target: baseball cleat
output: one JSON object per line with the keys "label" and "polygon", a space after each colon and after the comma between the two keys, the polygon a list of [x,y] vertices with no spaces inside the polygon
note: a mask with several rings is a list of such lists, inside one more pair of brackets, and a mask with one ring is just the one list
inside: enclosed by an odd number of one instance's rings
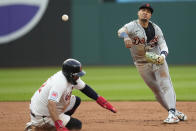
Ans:
{"label": "baseball cleat", "polygon": [[25,124],[27,125],[26,126],[24,131],[32,131],[32,127],[31,124],[33,123],[29,122]]}
{"label": "baseball cleat", "polygon": [[180,121],[184,121],[187,120],[187,116],[181,112],[180,113],[177,109],[175,115],[178,117]]}
{"label": "baseball cleat", "polygon": [[164,121],[164,123],[172,124],[173,123],[178,123],[180,121],[178,117],[176,116],[174,112],[170,111],[169,110],[169,115],[168,116]]}

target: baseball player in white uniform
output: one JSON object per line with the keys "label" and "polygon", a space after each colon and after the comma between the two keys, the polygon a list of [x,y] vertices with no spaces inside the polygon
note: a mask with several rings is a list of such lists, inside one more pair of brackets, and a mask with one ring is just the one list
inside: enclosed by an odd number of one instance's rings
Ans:
{"label": "baseball player in white uniform", "polygon": [[32,128],[36,130],[47,130],[67,131],[71,130],[74,131],[78,131],[82,128],[82,124],[81,121],[75,118],[71,117],[71,116],[80,104],[81,101],[79,97],[72,95],[72,91],[73,89],[77,89],[79,90],[89,97],[95,100],[100,105],[104,108],[105,108],[115,113],[116,113],[116,109],[105,99],[101,96],[97,96],[99,95],[89,86],[82,81],[80,77],[84,75],[85,73],[82,69],[81,63],[78,61],[74,59],[67,59],[63,64],[62,69],[63,70],[58,72],[52,76],[36,91],[31,99],[30,107],[31,117],[31,121],[26,124],[26,126],[25,130],[28,131],[32,129]]}
{"label": "baseball player in white uniform", "polygon": [[176,122],[187,120],[187,116],[181,112],[176,110],[176,95],[174,91],[167,64],[166,59],[168,52],[168,48],[161,29],[154,23],[150,21],[153,11],[153,7],[149,4],[144,4],[139,7],[138,15],[138,19],[130,22],[126,24],[118,30],[118,36],[124,39],[124,41],[126,48],[129,48],[135,65],[137,69],[144,81],[153,92],[155,95],[159,103],[168,111],[169,115],[164,121],[164,123],[178,123]]}

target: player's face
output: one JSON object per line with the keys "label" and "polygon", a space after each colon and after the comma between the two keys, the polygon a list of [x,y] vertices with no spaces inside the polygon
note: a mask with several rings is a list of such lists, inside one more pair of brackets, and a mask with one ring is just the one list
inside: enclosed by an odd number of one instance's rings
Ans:
{"label": "player's face", "polygon": [[74,75],[73,78],[75,81],[79,79],[79,76]]}
{"label": "player's face", "polygon": [[142,9],[141,8],[138,12],[138,16],[139,20],[146,21],[148,21],[151,17],[152,15],[150,10],[146,8]]}

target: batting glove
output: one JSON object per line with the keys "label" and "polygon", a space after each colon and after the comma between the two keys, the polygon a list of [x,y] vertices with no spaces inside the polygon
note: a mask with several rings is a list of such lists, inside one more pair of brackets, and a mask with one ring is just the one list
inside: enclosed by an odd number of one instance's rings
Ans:
{"label": "batting glove", "polygon": [[55,126],[57,131],[70,131],[65,127],[63,125],[63,121],[62,120],[58,120],[56,121],[55,122]]}
{"label": "batting glove", "polygon": [[99,96],[96,101],[98,104],[104,108],[105,108],[113,112],[114,113],[118,112],[117,111],[104,97],[100,96]]}

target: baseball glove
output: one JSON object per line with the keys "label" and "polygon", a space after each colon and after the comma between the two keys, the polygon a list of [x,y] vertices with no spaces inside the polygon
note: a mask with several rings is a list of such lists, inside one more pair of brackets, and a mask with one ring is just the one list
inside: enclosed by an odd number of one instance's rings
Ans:
{"label": "baseball glove", "polygon": [[145,56],[148,62],[150,62],[154,64],[163,64],[164,62],[164,57],[156,54],[157,53],[150,52],[146,52]]}

